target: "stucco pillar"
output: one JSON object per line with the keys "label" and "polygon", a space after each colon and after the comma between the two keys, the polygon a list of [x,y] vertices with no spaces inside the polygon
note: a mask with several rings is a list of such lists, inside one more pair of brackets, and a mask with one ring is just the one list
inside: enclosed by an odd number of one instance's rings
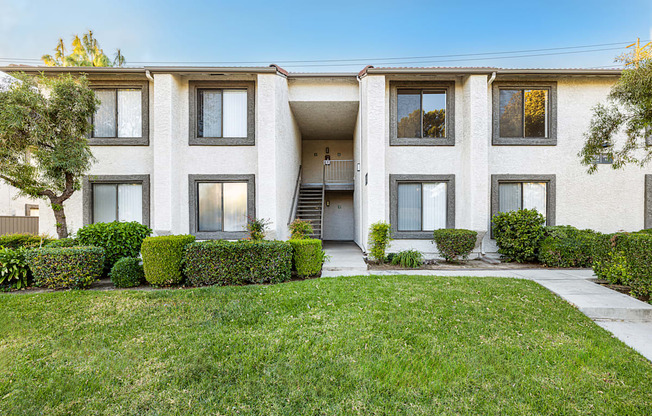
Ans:
{"label": "stucco pillar", "polygon": [[257,113],[256,124],[256,138],[258,169],[256,176],[256,217],[269,219],[273,222],[269,225],[268,239],[276,239],[276,229],[278,225],[277,210],[276,163],[283,163],[282,160],[277,160],[276,149],[276,108],[278,104],[276,98],[276,74],[259,74],[257,81],[256,108]]}
{"label": "stucco pillar", "polygon": [[180,198],[179,157],[179,152],[175,151],[175,141],[180,139],[176,134],[180,115],[179,104],[179,82],[176,76],[169,74],[154,74],[154,116],[152,122],[153,132],[151,144],[153,153],[153,173],[151,179],[151,227],[156,235],[165,235],[173,233],[188,232],[180,229],[178,207]]}
{"label": "stucco pillar", "polygon": [[388,178],[386,173],[387,129],[386,104],[386,84],[384,76],[378,76],[368,75],[362,79],[361,86],[363,90],[363,102],[361,106],[362,116],[362,142],[363,161],[361,186],[366,188],[363,192],[363,245],[367,246],[369,226],[378,221],[389,221],[388,210]]}
{"label": "stucco pillar", "polygon": [[490,208],[489,148],[490,138],[490,116],[487,79],[487,75],[470,75],[464,80],[463,87],[464,102],[463,109],[464,120],[463,125],[464,139],[462,145],[464,160],[464,180],[459,181],[460,187],[458,195],[462,194],[466,203],[456,227],[482,231],[488,231]]}

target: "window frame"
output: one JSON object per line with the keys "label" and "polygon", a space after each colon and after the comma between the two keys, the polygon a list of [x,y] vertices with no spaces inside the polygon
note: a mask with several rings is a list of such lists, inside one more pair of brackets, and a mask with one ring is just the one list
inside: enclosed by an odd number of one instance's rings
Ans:
{"label": "window frame", "polygon": [[[88,136],[89,145],[94,146],[149,146],[149,81],[123,81],[91,81],[91,89],[96,90],[116,90],[116,136],[117,134],[118,111],[117,100],[117,90],[122,89],[141,89],[141,117],[142,131],[140,137],[105,137],[99,138],[93,137],[94,132],[92,130]],[[91,120],[93,123],[94,115]]]}
{"label": "window frame", "polygon": [[499,200],[500,184],[505,183],[518,183],[529,182],[546,183],[546,226],[554,226],[556,223],[556,175],[523,175],[501,174],[491,174],[491,205],[490,228],[492,239],[493,237],[493,227],[492,219],[499,211]]}
{"label": "window frame", "polygon": [[255,218],[255,174],[234,175],[196,174],[188,175],[189,201],[189,233],[202,240],[224,239],[233,240],[247,237],[247,230],[239,231],[199,231],[199,203],[198,199],[199,195],[198,188],[198,183],[216,183],[243,182],[247,183],[247,216],[251,218]]}
{"label": "window frame", "polygon": [[652,174],[645,174],[644,189],[645,194],[644,195],[644,229],[648,229],[652,228]]}
{"label": "window frame", "polygon": [[392,234],[394,239],[432,239],[432,231],[402,231],[398,230],[398,185],[405,183],[421,183],[443,182],[447,183],[447,199],[446,228],[455,228],[455,175],[416,175],[390,174],[389,183],[390,211],[390,221]]}
{"label": "window frame", "polygon": [[[255,146],[255,81],[189,81],[189,145],[194,146]],[[223,90],[228,89],[247,90],[247,137],[226,138],[222,137],[198,137],[197,133],[198,115],[198,96],[199,90]]]}
{"label": "window frame", "polygon": [[[394,81],[390,83],[390,146],[455,146],[455,81]],[[423,91],[445,91],[446,95],[446,116],[445,125],[446,137],[438,138],[398,138],[398,90],[419,90],[423,101]],[[421,116],[421,129],[423,129],[423,121]]]}
{"label": "window frame", "polygon": [[88,175],[83,178],[82,187],[83,209],[83,225],[93,224],[93,185],[98,184],[140,184],[142,187],[142,219],[141,223],[146,226],[150,226],[150,174],[144,175]]}
{"label": "window frame", "polygon": [[[532,82],[512,81],[499,81],[492,83],[492,145],[497,146],[557,146],[557,82],[551,81]],[[500,90],[514,89],[519,90],[538,89],[547,90],[549,103],[548,107],[549,111],[548,118],[548,137],[500,137]]]}
{"label": "window frame", "polygon": [[37,209],[40,211],[40,209],[39,204],[25,204],[25,216],[28,217],[40,217],[40,212],[38,216],[34,216],[30,215],[32,209]]}

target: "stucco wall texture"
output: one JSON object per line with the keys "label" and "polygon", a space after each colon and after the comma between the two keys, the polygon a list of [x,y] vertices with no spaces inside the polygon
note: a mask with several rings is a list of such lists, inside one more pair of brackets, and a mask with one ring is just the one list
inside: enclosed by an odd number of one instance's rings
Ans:
{"label": "stucco wall texture", "polygon": [[[216,79],[207,74],[156,73],[149,89],[150,146],[92,146],[97,161],[89,172],[93,175],[151,175],[151,226],[157,235],[189,233],[188,174],[255,174],[256,217],[272,220],[270,238],[288,239],[287,226],[300,164],[304,169],[304,183],[320,180],[324,150],[328,145],[332,159],[354,159],[355,185],[345,214],[330,217],[351,229],[350,236],[363,250],[367,250],[369,225],[377,221],[390,221],[389,175],[455,175],[455,227],[472,229],[484,233],[490,228],[491,198],[491,174],[527,175],[556,175],[556,223],[607,232],[637,230],[644,227],[645,174],[652,174],[652,167],[640,168],[631,166],[616,172],[606,165],[593,175],[588,175],[577,157],[590,121],[592,107],[605,99],[617,77],[611,76],[599,77],[556,75],[524,77],[499,76],[496,81],[552,81],[557,83],[557,146],[492,146],[492,89],[487,75],[369,74],[360,78],[319,76],[298,78],[269,73],[220,75],[219,81],[255,81],[255,146],[189,146],[189,81]],[[453,81],[455,97],[455,146],[390,146],[390,84],[394,81]],[[302,115],[310,109],[330,108],[328,117],[336,117],[338,103],[348,110],[354,102],[358,114],[347,114],[348,131],[340,132],[347,140],[305,140],[300,127],[309,126],[319,132],[323,127],[319,114]],[[83,225],[81,190],[65,204],[70,228],[73,232]],[[391,251],[414,248],[436,257],[436,248],[429,239],[417,240],[394,240]],[[41,231],[55,235],[54,217],[48,205],[41,201]],[[494,252],[496,246],[487,233],[477,251]],[[291,103],[296,103],[301,113],[294,114]],[[6,208],[18,215],[24,210]]]}

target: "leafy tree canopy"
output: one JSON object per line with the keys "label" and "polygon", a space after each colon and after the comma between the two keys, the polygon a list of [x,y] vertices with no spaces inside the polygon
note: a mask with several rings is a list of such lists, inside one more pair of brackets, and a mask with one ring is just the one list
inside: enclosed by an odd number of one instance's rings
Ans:
{"label": "leafy tree canopy", "polygon": [[[589,130],[585,135],[585,144],[579,154],[582,164],[588,167],[588,173],[594,173],[597,169],[596,159],[600,156],[605,156],[613,160],[612,168],[619,169],[628,164],[643,166],[647,164],[652,157],[652,148],[646,145],[649,136],[652,132],[652,57],[639,60],[633,65],[624,70],[621,77],[611,90],[606,103],[599,104],[594,108]],[[625,139],[617,142],[616,137],[621,133]],[[631,53],[620,59],[631,59]]]}
{"label": "leafy tree canopy", "polygon": [[119,48],[117,49],[113,61],[111,61],[101,48],[97,40],[93,35],[93,31],[89,31],[83,35],[81,39],[78,35],[75,35],[72,42],[72,52],[68,55],[63,39],[59,39],[57,45],[54,50],[55,55],[43,55],[41,58],[47,66],[83,66],[106,67],[116,66],[121,67],[125,65],[126,61]]}
{"label": "leafy tree canopy", "polygon": [[11,83],[7,89],[0,92],[0,179],[15,187],[25,196],[49,200],[57,221],[57,231],[61,239],[68,236],[63,204],[76,190],[80,189],[82,176],[88,172],[94,160],[86,138],[92,129],[91,119],[99,103],[85,77],[73,78],[69,73],[50,78],[43,75],[36,77],[18,74],[16,82]]}

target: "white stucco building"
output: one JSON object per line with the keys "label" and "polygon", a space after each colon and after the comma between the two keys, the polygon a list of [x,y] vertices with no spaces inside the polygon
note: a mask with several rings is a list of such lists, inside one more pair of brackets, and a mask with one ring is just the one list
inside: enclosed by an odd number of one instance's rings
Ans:
{"label": "white stucco building", "polygon": [[[594,69],[394,68],[366,68],[359,73],[289,73],[274,65],[267,67],[19,68],[25,72],[86,72],[103,103],[95,118],[95,132],[89,140],[97,160],[81,191],[76,193],[65,205],[71,231],[93,221],[138,220],[150,225],[157,235],[191,233],[201,239],[242,237],[247,216],[271,219],[271,238],[288,239],[288,221],[297,216],[314,220],[318,234],[327,240],[353,240],[366,252],[369,225],[380,220],[391,222],[394,229],[393,251],[410,248],[433,254],[437,251],[431,241],[432,229],[443,227],[473,229],[485,235],[479,250],[496,251],[489,234],[491,215],[501,210],[534,207],[545,213],[548,224],[567,225],[607,232],[652,227],[652,178],[652,168],[629,167],[615,172],[608,165],[589,176],[577,157],[590,121],[592,107],[604,100],[621,71]],[[52,211],[41,202],[40,231],[55,234]],[[0,68],[7,73],[17,68]]]}

